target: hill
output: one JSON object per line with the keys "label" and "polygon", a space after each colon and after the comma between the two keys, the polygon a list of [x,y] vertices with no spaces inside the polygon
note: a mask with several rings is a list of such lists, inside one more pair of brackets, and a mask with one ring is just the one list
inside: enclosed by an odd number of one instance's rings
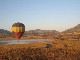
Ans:
{"label": "hill", "polygon": [[2,29],[0,29],[0,37],[4,37],[11,36],[12,35],[10,31]]}
{"label": "hill", "polygon": [[78,25],[72,28],[66,30],[61,33],[80,33],[80,24],[78,24]]}
{"label": "hill", "polygon": [[54,35],[60,33],[58,31],[54,30],[45,30],[37,29],[35,30],[30,30],[25,32],[25,35]]}

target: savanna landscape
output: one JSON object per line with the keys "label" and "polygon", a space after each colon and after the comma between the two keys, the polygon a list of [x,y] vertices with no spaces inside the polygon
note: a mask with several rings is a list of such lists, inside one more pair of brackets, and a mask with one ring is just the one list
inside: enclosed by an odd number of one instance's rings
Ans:
{"label": "savanna landscape", "polygon": [[80,60],[80,0],[0,0],[0,60]]}
{"label": "savanna landscape", "polygon": [[[77,34],[78,30],[77,30],[80,26],[80,25],[77,25],[77,26],[68,30],[66,30],[67,32],[66,34],[65,30],[63,35],[63,32],[57,33],[59,34],[49,35],[33,35],[35,34],[28,35],[24,35],[20,40],[28,39],[26,40],[31,39],[31,40],[34,39],[46,39],[53,40],[52,42],[48,43],[38,43],[34,44],[36,43],[32,44],[19,44],[5,45],[0,45],[0,60],[79,60],[80,58],[80,35],[78,32]],[[1,42],[3,40],[18,40],[17,38],[13,37],[9,36],[11,37],[0,38]],[[76,33],[72,33],[73,30],[74,31],[75,29],[76,28]],[[71,30],[72,30],[71,33],[70,30]]]}
{"label": "savanna landscape", "polygon": [[15,45],[0,45],[0,60],[79,60],[80,58],[80,41],[76,40],[78,41],[73,40],[75,41],[71,40],[68,40],[70,41],[66,40],[62,41],[57,40],[53,42],[48,44],[44,43],[34,44],[29,44]]}

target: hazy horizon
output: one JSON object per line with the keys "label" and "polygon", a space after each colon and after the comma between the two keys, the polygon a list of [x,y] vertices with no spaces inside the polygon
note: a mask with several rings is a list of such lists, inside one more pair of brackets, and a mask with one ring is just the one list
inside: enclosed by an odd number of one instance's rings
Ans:
{"label": "hazy horizon", "polygon": [[[64,31],[68,29],[63,30],[63,31],[59,31],[55,29],[53,29],[53,30],[55,30],[59,32],[63,32]],[[52,30],[52,29],[40,29],[41,30]],[[35,30],[39,29],[38,27],[37,29],[31,29],[31,30]],[[9,30],[7,30],[11,32],[13,31]],[[71,28],[74,28],[76,26],[72,27]],[[25,31],[29,31],[30,30],[25,30]],[[2,30],[6,30],[8,29],[4,29]],[[77,26],[79,24],[75,25]],[[68,30],[69,29],[70,29],[69,27]]]}
{"label": "hazy horizon", "polygon": [[25,24],[26,28],[26,31],[31,30],[39,29],[44,30],[56,30],[60,32],[70,28],[72,28],[79,24],[80,24],[80,0],[0,0],[0,29],[3,29],[11,31],[11,28],[13,24],[17,22],[21,22],[21,23]]}

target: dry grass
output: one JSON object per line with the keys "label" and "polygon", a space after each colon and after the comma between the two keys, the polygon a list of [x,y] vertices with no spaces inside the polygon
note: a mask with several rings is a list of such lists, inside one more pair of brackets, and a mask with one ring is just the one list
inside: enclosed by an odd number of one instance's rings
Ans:
{"label": "dry grass", "polygon": [[[65,35],[31,35],[23,36],[19,39],[21,40],[30,39],[56,39],[67,40],[74,39],[79,40],[80,39],[80,35],[78,33],[77,35],[75,34],[68,35],[64,34]],[[0,40],[19,40],[16,38],[11,37],[8,37],[4,38],[0,38]]]}
{"label": "dry grass", "polygon": [[[47,39],[49,37],[43,36],[37,36],[29,35],[25,37],[21,37],[20,40],[29,39]],[[11,37],[8,37],[4,38],[0,38],[0,40],[19,40],[16,38]]]}
{"label": "dry grass", "polygon": [[74,41],[70,40],[69,42],[68,40],[62,41],[57,41],[59,40],[52,42],[54,43],[49,43],[54,47],[48,48],[46,48],[47,44],[39,43],[41,44],[27,44],[23,45],[25,44],[21,45],[0,45],[0,60],[80,60],[80,41]]}

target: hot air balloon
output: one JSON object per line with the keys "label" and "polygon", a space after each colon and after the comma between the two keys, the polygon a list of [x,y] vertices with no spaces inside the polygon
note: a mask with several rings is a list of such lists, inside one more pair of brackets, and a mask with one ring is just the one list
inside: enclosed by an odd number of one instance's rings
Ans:
{"label": "hot air balloon", "polygon": [[14,23],[12,26],[12,32],[15,37],[19,39],[21,38],[25,31],[25,25],[22,23],[17,22],[19,23]]}

